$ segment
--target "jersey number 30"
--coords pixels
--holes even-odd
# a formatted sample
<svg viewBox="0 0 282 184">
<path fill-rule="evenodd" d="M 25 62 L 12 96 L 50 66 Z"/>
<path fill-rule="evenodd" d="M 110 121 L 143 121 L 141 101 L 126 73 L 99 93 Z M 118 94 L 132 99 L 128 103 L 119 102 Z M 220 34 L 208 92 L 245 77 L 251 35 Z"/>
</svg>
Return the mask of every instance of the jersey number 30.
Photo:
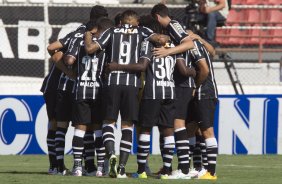
<svg viewBox="0 0 282 184">
<path fill-rule="evenodd" d="M 156 69 L 155 76 L 159 79 L 165 79 L 165 78 L 170 81 L 172 79 L 172 75 L 175 63 L 174 59 L 170 56 L 169 56 L 165 58 L 157 58 L 155 59 L 156 67 L 157 67 Z"/>
</svg>

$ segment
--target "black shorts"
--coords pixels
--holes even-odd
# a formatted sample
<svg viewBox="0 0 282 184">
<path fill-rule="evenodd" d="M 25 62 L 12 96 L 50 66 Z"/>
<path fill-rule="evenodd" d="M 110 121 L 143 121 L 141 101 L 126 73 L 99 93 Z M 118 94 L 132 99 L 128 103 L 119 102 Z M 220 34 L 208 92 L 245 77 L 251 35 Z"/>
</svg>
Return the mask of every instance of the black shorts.
<svg viewBox="0 0 282 184">
<path fill-rule="evenodd" d="M 67 122 L 71 121 L 72 117 L 72 112 L 73 94 L 71 92 L 59 90 L 57 92 L 57 96 L 56 113 L 56 120 L 58 121 L 62 121 Z"/>
<path fill-rule="evenodd" d="M 91 99 L 87 100 L 75 100 L 73 103 L 73 107 L 72 111 L 73 113 L 72 124 L 75 125 L 86 125 L 97 124 L 101 124 L 102 120 L 101 113 L 102 109 L 101 108 L 101 99 L 98 99 L 94 100 Z"/>
<path fill-rule="evenodd" d="M 192 98 L 193 88 L 176 87 L 175 90 L 176 95 L 175 106 L 175 119 L 179 119 L 186 120 L 188 116 L 189 106 L 190 102 Z"/>
<path fill-rule="evenodd" d="M 194 105 L 195 102 L 193 101 L 197 100 L 194 96 L 190 101 L 188 105 L 189 107 L 188 106 L 188 111 L 186 121 L 186 123 L 196 122 L 197 121 L 196 118 L 196 113 Z"/>
<path fill-rule="evenodd" d="M 55 110 L 57 101 L 56 97 L 57 99 L 57 91 L 53 92 L 47 92 L 43 94 L 44 99 L 45 101 L 47 113 L 49 121 L 55 119 L 56 119 L 56 112 Z"/>
<path fill-rule="evenodd" d="M 138 121 L 139 104 L 138 100 L 138 96 L 139 88 L 131 86 L 117 85 L 110 85 L 112 86 L 108 86 L 103 89 L 103 106 L 104 104 L 103 111 L 104 112 L 103 119 L 106 120 L 112 120 L 116 121 L 118 117 L 119 112 L 120 112 L 122 121 L 128 121 L 132 122 L 134 121 Z"/>
<path fill-rule="evenodd" d="M 168 99 L 164 100 L 160 99 L 143 99 L 141 102 L 140 109 L 140 113 L 139 117 L 140 121 L 140 125 L 141 127 L 150 128 L 154 126 L 161 126 L 167 128 L 173 128 L 174 126 L 174 115 L 175 111 L 174 100 Z"/>
<path fill-rule="evenodd" d="M 214 116 L 218 100 L 216 99 L 204 99 L 198 100 L 196 99 L 194 100 L 193 101 L 194 110 L 195 114 L 195 119 L 197 123 L 198 121 L 200 129 L 206 129 L 214 126 Z"/>
</svg>

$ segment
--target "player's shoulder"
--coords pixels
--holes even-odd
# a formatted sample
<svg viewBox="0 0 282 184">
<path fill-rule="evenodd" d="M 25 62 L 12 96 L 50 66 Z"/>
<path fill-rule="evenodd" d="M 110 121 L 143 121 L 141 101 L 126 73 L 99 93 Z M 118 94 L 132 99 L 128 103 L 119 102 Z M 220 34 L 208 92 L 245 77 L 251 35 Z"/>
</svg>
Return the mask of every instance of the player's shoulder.
<svg viewBox="0 0 282 184">
<path fill-rule="evenodd" d="M 146 40 L 144 40 L 141 44 L 141 51 L 152 50 L 154 46 L 150 41 Z"/>
<path fill-rule="evenodd" d="M 183 25 L 178 21 L 174 19 L 170 21 L 170 25 L 174 27 L 179 27 L 183 28 Z"/>
</svg>

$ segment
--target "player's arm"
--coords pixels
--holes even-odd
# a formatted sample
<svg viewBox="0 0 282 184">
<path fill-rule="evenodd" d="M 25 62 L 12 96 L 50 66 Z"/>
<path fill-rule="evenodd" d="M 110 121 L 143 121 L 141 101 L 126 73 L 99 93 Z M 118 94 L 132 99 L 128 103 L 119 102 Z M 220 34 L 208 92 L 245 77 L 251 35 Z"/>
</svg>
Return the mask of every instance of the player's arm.
<svg viewBox="0 0 282 184">
<path fill-rule="evenodd" d="M 74 74 L 72 70 L 67 68 L 68 67 L 64 64 L 63 59 L 63 55 L 64 55 L 62 51 L 57 51 L 59 52 L 54 53 L 51 58 L 52 62 L 54 63 L 56 67 L 64 73 L 71 78 L 74 78 Z"/>
<path fill-rule="evenodd" d="M 89 31 L 88 30 L 85 34 L 85 50 L 87 54 L 92 54 L 96 52 L 100 49 L 99 44 L 98 46 L 97 42 L 93 42 L 92 39 L 92 33 Z"/>
<path fill-rule="evenodd" d="M 47 50 L 50 56 L 51 56 L 57 51 L 62 48 L 63 48 L 63 46 L 61 42 L 60 41 L 56 41 L 48 45 Z"/>
<path fill-rule="evenodd" d="M 193 41 L 189 38 L 188 38 L 184 40 L 183 41 L 180 45 L 175 46 L 177 47 L 165 48 L 164 47 L 156 48 L 153 50 L 154 55 L 159 58 L 164 57 L 171 55 L 173 55 L 185 52 L 190 49 L 194 48 L 194 46 Z"/>
<path fill-rule="evenodd" d="M 196 88 L 199 88 L 202 83 L 207 79 L 209 72 L 209 68 L 207 64 L 206 59 L 202 58 L 204 59 L 199 60 L 197 63 L 197 67 L 198 69 L 197 74 L 195 78 Z"/>
<path fill-rule="evenodd" d="M 194 48 L 193 42 L 189 35 L 188 34 L 183 28 L 182 26 L 178 21 L 172 20 L 169 24 L 167 28 L 169 34 L 173 39 L 176 43 L 177 45 L 176 47 L 168 48 L 168 49 L 161 47 L 163 48 L 155 48 L 154 51 L 154 55 L 160 58 L 161 57 L 165 57 L 169 55 L 172 55 L 181 53 L 185 52 L 190 49 Z"/>
<path fill-rule="evenodd" d="M 191 39 L 195 40 L 199 40 L 201 42 L 211 55 L 212 56 L 214 57 L 216 53 L 216 52 L 213 46 L 205 40 L 198 35 L 193 33 L 194 34 L 189 34 L 191 38 Z"/>
<path fill-rule="evenodd" d="M 196 72 L 194 68 L 190 68 L 185 65 L 185 61 L 182 59 L 177 59 L 176 62 L 176 66 L 181 75 L 188 77 L 194 77 L 196 76 Z"/>
<path fill-rule="evenodd" d="M 135 72 L 142 72 L 146 71 L 146 69 L 148 65 L 149 62 L 147 58 L 140 58 L 139 62 L 134 64 L 130 64 L 124 65 L 116 63 L 118 62 L 113 62 L 109 63 L 106 67 L 106 69 L 108 72 L 113 71 L 118 71 Z"/>
<path fill-rule="evenodd" d="M 85 41 L 84 39 L 85 45 L 85 50 L 87 54 L 92 54 L 98 51 L 99 50 L 101 50 L 105 49 L 108 44 L 110 44 L 111 36 L 111 30 L 110 28 L 105 31 L 104 31 L 100 37 L 97 41 L 93 41 L 92 38 L 93 38 L 92 33 L 91 31 L 87 31 L 85 34 Z"/>
<path fill-rule="evenodd" d="M 73 35 L 73 32 L 72 32 L 68 34 L 64 37 L 48 45 L 47 50 L 50 56 L 51 56 L 56 52 L 65 47 L 69 44 L 69 41 Z"/>
</svg>

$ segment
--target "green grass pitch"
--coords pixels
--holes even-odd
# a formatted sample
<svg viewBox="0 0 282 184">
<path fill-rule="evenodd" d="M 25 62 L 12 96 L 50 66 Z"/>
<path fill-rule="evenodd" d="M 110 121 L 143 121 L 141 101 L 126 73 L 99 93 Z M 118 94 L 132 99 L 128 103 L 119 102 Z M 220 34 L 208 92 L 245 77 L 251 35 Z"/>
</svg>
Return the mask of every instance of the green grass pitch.
<svg viewBox="0 0 282 184">
<path fill-rule="evenodd" d="M 220 155 L 218 158 L 218 164 L 217 169 L 218 181 L 187 180 L 162 180 L 151 178 L 144 180 L 129 178 L 131 179 L 119 179 L 107 178 L 85 177 L 61 176 L 55 176 L 47 175 L 48 163 L 47 155 L 6 156 L 0 155 L 0 184 L 39 184 L 43 183 L 58 184 L 80 184 L 89 183 L 108 184 L 112 182 L 116 184 L 121 183 L 126 183 L 130 184 L 135 183 L 181 183 L 217 183 L 232 184 L 230 183 L 239 184 L 282 184 L 282 155 L 243 156 L 232 156 Z M 151 156 L 149 161 L 152 171 L 156 172 L 161 166 L 162 161 L 160 156 Z M 136 163 L 136 156 L 132 155 L 127 166 L 127 172 L 131 173 L 136 171 L 137 166 Z M 67 156 L 65 161 L 68 168 L 72 167 L 72 156 Z M 175 156 L 173 165 L 175 168 L 177 159 Z"/>
</svg>

